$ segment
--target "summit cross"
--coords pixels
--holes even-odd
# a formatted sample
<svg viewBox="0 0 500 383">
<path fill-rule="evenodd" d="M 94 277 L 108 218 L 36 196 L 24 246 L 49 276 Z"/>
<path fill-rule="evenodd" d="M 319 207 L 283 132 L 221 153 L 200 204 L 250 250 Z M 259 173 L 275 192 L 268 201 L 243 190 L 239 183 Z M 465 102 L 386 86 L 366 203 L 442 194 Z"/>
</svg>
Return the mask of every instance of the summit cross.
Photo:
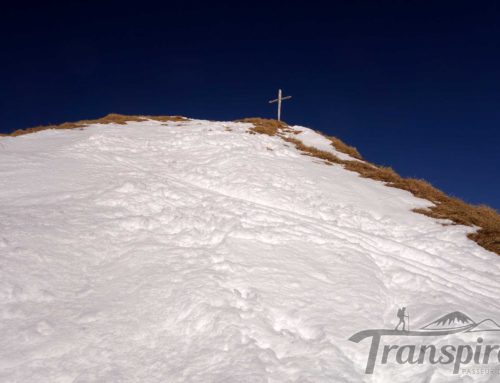
<svg viewBox="0 0 500 383">
<path fill-rule="evenodd" d="M 282 91 L 283 90 L 279 89 L 278 94 L 278 98 L 273 100 L 269 101 L 269 103 L 273 103 L 277 102 L 278 103 L 277 120 L 280 121 L 281 121 L 281 104 L 283 100 L 291 99 L 293 97 L 291 96 L 282 97 Z"/>
</svg>

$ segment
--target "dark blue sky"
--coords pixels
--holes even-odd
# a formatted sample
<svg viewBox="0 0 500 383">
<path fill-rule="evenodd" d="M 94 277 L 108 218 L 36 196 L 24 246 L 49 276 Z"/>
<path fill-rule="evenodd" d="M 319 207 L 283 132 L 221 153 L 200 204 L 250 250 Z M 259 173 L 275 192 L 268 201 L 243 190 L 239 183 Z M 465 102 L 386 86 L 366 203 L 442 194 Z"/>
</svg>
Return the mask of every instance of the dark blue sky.
<svg viewBox="0 0 500 383">
<path fill-rule="evenodd" d="M 64 5 L 48 1 L 33 5 L 11 3 L 1 9 L 0 132 L 6 132 L 35 125 L 99 117 L 111 112 L 130 114 L 180 114 L 190 117 L 223 120 L 252 116 L 274 117 L 275 109 L 267 103 L 280 87 L 294 98 L 284 105 L 284 120 L 292 124 L 302 124 L 334 135 L 357 147 L 369 161 L 394 167 L 401 175 L 423 178 L 450 194 L 474 203 L 485 203 L 500 209 L 500 9 L 495 1 L 437 1 L 433 2 L 411 1 L 288 1 L 223 1 L 105 2 L 77 1 Z"/>
</svg>

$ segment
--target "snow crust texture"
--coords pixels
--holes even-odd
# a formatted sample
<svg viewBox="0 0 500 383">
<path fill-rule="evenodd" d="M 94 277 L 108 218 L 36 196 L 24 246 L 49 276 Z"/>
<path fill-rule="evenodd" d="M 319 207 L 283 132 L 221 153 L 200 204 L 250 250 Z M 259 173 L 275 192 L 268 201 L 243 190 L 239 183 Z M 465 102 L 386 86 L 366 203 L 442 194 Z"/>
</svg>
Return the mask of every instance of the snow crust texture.
<svg viewBox="0 0 500 383">
<path fill-rule="evenodd" d="M 464 311 L 471 317 L 500 319 L 500 265 L 498 258 L 465 237 L 473 228 L 447 224 L 410 211 L 431 205 L 405 192 L 304 155 L 278 137 L 247 134 L 251 124 L 192 120 L 183 122 L 131 122 L 126 125 L 92 125 L 82 130 L 52 130 L 0 140 L 0 382 L 163 382 L 431 382 L 486 381 L 494 377 L 453 375 L 445 366 L 379 366 L 373 375 L 364 375 L 369 344 L 349 342 L 350 335 L 368 328 L 393 328 L 397 322 L 395 315 L 398 306 L 406 306 L 416 326 L 451 311 Z M 324 148 L 319 134 L 297 126 L 306 142 Z"/>
</svg>

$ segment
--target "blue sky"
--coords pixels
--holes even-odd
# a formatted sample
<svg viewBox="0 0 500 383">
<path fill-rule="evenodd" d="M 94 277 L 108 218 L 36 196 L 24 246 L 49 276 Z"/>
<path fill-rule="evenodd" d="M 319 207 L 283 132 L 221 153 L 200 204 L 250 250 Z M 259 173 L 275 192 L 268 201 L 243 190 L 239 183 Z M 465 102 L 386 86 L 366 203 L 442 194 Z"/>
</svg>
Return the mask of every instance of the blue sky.
<svg viewBox="0 0 500 383">
<path fill-rule="evenodd" d="M 11 3 L 2 9 L 2 59 L 0 63 L 0 131 L 5 132 L 36 125 L 99 117 L 111 112 L 127 114 L 179 114 L 191 117 L 224 120 L 253 116 L 274 117 L 275 108 L 267 103 L 280 87 L 294 98 L 284 104 L 283 119 L 289 123 L 305 125 L 338 137 L 358 148 L 365 158 L 375 163 L 391 166 L 402 175 L 423 178 L 448 193 L 472 203 L 485 203 L 500 210 L 500 150 L 500 9 L 496 2 L 449 2 L 275 1 L 207 2 L 190 0 L 161 2 L 76 2 L 62 6 L 54 1 L 30 6 Z"/>
</svg>

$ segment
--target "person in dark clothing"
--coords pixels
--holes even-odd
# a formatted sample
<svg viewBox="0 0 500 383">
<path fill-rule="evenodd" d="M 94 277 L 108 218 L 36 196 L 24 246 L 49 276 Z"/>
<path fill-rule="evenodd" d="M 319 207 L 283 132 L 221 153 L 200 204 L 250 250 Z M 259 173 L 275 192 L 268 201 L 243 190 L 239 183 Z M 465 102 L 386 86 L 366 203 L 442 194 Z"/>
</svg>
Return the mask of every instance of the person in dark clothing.
<svg viewBox="0 0 500 383">
<path fill-rule="evenodd" d="M 402 331 L 405 331 L 405 323 L 406 325 L 405 318 L 409 316 L 407 315 L 406 314 L 406 307 L 403 307 L 398 309 L 397 316 L 399 318 L 399 322 L 396 327 L 395 330 L 398 330 L 400 325 L 402 324 L 403 326 Z"/>
</svg>

